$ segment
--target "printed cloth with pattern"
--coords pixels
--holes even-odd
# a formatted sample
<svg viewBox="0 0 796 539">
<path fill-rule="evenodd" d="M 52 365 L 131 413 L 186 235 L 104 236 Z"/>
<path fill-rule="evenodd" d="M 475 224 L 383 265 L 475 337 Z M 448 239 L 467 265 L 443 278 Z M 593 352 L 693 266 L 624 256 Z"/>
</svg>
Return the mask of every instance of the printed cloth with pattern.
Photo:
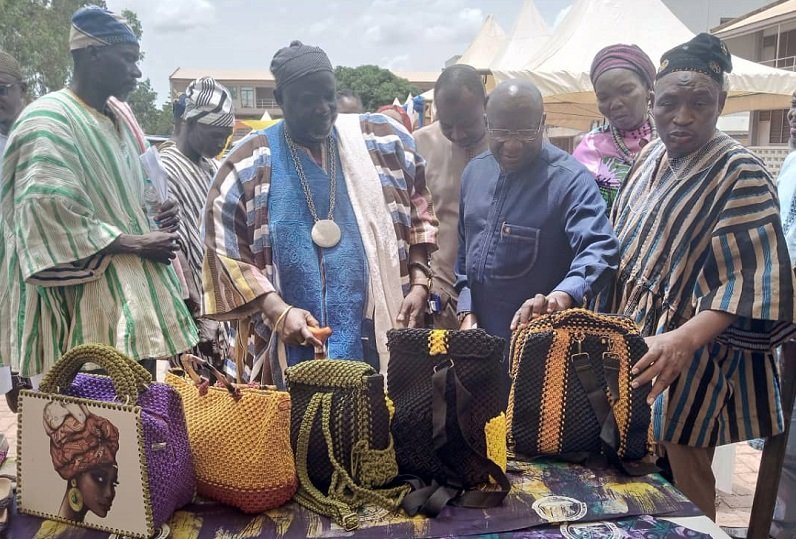
<svg viewBox="0 0 796 539">
<path fill-rule="evenodd" d="M 150 230 L 143 204 L 144 172 L 139 160 L 137 132 L 132 113 L 106 116 L 85 105 L 71 90 L 61 90 L 38 99 L 23 112 L 8 140 L 0 185 L 0 273 L 0 332 L 0 360 L 27 377 L 46 372 L 67 349 L 86 342 L 108 343 L 134 359 L 167 357 L 192 347 L 197 341 L 196 329 L 181 296 L 180 284 L 172 267 L 129 254 L 108 255 L 101 252 L 123 234 L 140 235 Z"/>
<path fill-rule="evenodd" d="M 637 129 L 626 131 L 616 130 L 629 155 L 619 148 L 615 139 L 614 131 L 609 124 L 598 127 L 585 135 L 572 154 L 574 158 L 587 168 L 592 173 L 606 203 L 608 215 L 635 158 L 643 147 L 655 138 L 655 131 L 649 119 Z"/>
<path fill-rule="evenodd" d="M 656 401 L 653 408 L 653 430 L 656 439 L 697 447 L 709 447 L 777 434 L 783 430 L 778 374 L 773 355 L 774 347 L 794 334 L 794 290 L 789 258 L 781 226 L 775 186 L 762 161 L 726 134 L 717 131 L 710 141 L 698 151 L 683 157 L 670 159 L 661 140 L 652 143 L 642 151 L 613 208 L 612 217 L 620 244 L 621 260 L 613 292 L 597 299 L 600 308 L 630 316 L 640 327 L 643 335 L 658 335 L 679 327 L 706 309 L 736 314 L 737 320 L 711 344 L 698 350 L 689 368 Z"/>
</svg>

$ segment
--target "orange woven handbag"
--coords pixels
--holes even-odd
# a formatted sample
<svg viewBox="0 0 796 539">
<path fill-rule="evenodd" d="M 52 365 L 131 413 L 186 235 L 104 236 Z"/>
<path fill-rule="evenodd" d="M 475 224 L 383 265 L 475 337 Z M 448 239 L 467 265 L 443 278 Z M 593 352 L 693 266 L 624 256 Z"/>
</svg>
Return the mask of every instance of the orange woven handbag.
<svg viewBox="0 0 796 539">
<path fill-rule="evenodd" d="M 208 381 L 197 374 L 192 364 L 199 363 L 215 370 L 200 359 L 186 354 L 182 358 L 183 371 L 173 370 L 166 374 L 166 382 L 177 389 L 182 397 L 197 480 L 197 491 L 201 496 L 233 506 L 247 513 L 257 513 L 281 506 L 292 498 L 298 485 L 290 437 L 290 397 L 287 392 L 254 388 L 229 384 L 221 373 L 214 371 L 215 376 L 224 387 L 210 386 Z"/>
</svg>

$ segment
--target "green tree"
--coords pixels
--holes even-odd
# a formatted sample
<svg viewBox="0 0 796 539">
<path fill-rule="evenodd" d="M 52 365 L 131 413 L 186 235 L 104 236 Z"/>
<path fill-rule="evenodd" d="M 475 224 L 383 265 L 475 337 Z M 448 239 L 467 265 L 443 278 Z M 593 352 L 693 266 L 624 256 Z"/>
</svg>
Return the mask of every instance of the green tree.
<svg viewBox="0 0 796 539">
<path fill-rule="evenodd" d="M 397 97 L 402 103 L 409 94 L 418 95 L 421 91 L 405 79 L 398 77 L 390 71 L 374 65 L 365 65 L 354 68 L 341 66 L 336 67 L 335 72 L 339 87 L 349 89 L 360 96 L 365 110 L 374 111 L 381 106 L 391 104 Z"/>
<path fill-rule="evenodd" d="M 104 0 L 0 0 L 0 46 L 14 56 L 21 64 L 28 80 L 32 98 L 64 87 L 72 76 L 72 60 L 68 45 L 71 15 L 79 8 L 89 4 L 106 7 Z M 157 106 L 157 95 L 152 88 L 150 80 L 146 79 L 139 84 L 128 100 L 142 127 L 148 134 L 169 135 L 172 129 L 171 103 Z M 139 40 L 143 33 L 143 27 L 136 14 L 128 9 L 121 13 Z"/>
<path fill-rule="evenodd" d="M 105 7 L 105 0 L 0 0 L 0 46 L 11 54 L 19 61 L 26 73 L 32 96 L 37 97 L 51 91 L 63 88 L 71 75 L 72 63 L 68 45 L 71 15 L 79 8 L 90 3 Z"/>
<path fill-rule="evenodd" d="M 136 89 L 128 96 L 127 102 L 132 109 L 139 123 L 145 132 L 150 135 L 167 136 L 171 134 L 173 127 L 173 119 L 171 103 L 167 102 L 158 107 L 157 102 L 157 94 L 153 89 L 149 79 L 146 79 L 137 85 Z"/>
<path fill-rule="evenodd" d="M 148 78 L 139 83 L 134 91 L 129 95 L 127 100 L 143 130 L 150 135 L 169 136 L 173 128 L 173 119 L 171 104 L 167 101 L 158 108 L 157 102 L 157 93 L 153 90 L 150 79 Z M 128 10 L 123 10 L 121 14 L 140 41 L 143 34 L 143 27 L 135 12 Z M 143 51 L 140 56 L 144 57 Z"/>
</svg>

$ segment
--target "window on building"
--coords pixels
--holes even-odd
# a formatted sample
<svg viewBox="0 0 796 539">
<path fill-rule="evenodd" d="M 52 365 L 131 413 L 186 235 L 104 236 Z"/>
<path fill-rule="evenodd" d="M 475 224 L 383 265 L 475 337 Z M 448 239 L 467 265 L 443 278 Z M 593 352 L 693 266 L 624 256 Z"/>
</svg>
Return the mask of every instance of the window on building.
<svg viewBox="0 0 796 539">
<path fill-rule="evenodd" d="M 241 107 L 246 108 L 255 108 L 255 92 L 254 88 L 248 87 L 240 87 L 240 99 Z"/>
<path fill-rule="evenodd" d="M 230 93 L 233 100 L 236 100 L 238 96 L 238 87 L 233 85 L 230 85 L 226 86 Z"/>
<path fill-rule="evenodd" d="M 789 132 L 790 128 L 788 120 L 788 109 L 781 110 L 765 111 L 770 113 L 769 140 L 769 144 L 783 144 L 788 142 L 790 134 Z M 763 114 L 761 111 L 761 120 L 763 120 Z"/>
</svg>

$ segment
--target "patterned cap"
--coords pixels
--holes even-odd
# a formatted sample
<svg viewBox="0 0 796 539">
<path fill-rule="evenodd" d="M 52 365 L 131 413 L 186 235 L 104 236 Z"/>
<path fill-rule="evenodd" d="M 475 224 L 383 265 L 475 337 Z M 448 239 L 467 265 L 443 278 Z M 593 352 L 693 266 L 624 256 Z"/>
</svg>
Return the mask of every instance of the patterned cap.
<svg viewBox="0 0 796 539">
<path fill-rule="evenodd" d="M 16 59 L 10 54 L 0 48 L 0 74 L 6 74 L 20 81 L 24 80 L 21 68 Z"/>
<path fill-rule="evenodd" d="M 184 120 L 194 120 L 198 123 L 220 127 L 234 127 L 234 108 L 231 94 L 226 88 L 211 77 L 202 77 L 191 82 L 185 92 L 185 109 L 182 116 Z"/>
<path fill-rule="evenodd" d="M 70 51 L 86 48 L 92 46 L 101 47 L 123 43 L 138 44 L 138 40 L 131 28 L 122 17 L 95 5 L 90 5 L 77 10 L 72 17 L 72 25 L 69 39 Z"/>
<path fill-rule="evenodd" d="M 724 73 L 732 72 L 732 57 L 725 43 L 715 36 L 705 33 L 700 33 L 691 40 L 672 49 L 663 54 L 657 75 L 656 80 L 670 73 L 678 71 L 689 71 L 702 73 L 709 76 L 722 85 Z"/>
<path fill-rule="evenodd" d="M 334 74 L 334 70 L 326 53 L 319 47 L 305 45 L 298 40 L 291 42 L 290 46 L 280 49 L 273 57 L 270 68 L 278 87 L 285 86 L 307 75 L 317 72 L 327 71 Z"/>
</svg>

